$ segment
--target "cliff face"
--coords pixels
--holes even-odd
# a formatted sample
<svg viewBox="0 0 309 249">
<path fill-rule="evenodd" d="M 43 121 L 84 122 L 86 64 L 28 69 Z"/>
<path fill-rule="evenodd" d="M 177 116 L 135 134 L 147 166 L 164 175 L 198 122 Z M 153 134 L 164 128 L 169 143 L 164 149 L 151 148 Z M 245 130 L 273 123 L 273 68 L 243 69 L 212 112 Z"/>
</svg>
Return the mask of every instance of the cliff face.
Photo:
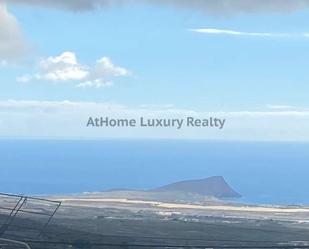
<svg viewBox="0 0 309 249">
<path fill-rule="evenodd" d="M 215 177 L 204 178 L 206 179 L 184 181 L 173 183 L 156 189 L 150 190 L 156 192 L 173 192 L 177 191 L 182 192 L 195 193 L 206 196 L 213 196 L 219 198 L 238 198 L 242 196 L 239 194 L 230 187 L 222 176 L 213 176 Z"/>
</svg>

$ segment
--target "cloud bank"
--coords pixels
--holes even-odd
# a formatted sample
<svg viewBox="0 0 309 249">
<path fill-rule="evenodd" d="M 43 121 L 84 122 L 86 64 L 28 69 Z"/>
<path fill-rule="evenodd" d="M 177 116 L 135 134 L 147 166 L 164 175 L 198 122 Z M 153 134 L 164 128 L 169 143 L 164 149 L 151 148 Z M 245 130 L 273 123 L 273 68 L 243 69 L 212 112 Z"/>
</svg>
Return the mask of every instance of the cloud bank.
<svg viewBox="0 0 309 249">
<path fill-rule="evenodd" d="M 23 75 L 17 78 L 17 81 L 21 82 L 40 81 L 55 82 L 53 83 L 64 82 L 75 82 L 77 87 L 84 88 L 92 87 L 99 88 L 113 85 L 111 79 L 115 77 L 122 77 L 130 75 L 127 69 L 121 67 L 115 66 L 112 62 L 108 57 L 104 57 L 96 61 L 94 66 L 84 65 L 79 63 L 76 56 L 74 52 L 65 52 L 60 55 L 43 59 L 39 62 L 39 72 L 32 74 Z"/>
<path fill-rule="evenodd" d="M 212 139 L 228 140 L 263 141 L 309 141 L 309 109 L 303 108 L 269 110 L 269 108 L 258 111 L 224 111 L 212 112 L 181 109 L 171 105 L 161 106 L 152 106 L 146 105 L 134 107 L 110 103 L 100 102 L 49 101 L 29 101 L 7 100 L 5 101 L 0 101 L 0 136 L 4 136 L 64 138 L 147 138 Z M 224 129 L 220 131 L 216 129 L 184 128 L 180 130 L 167 128 L 162 129 L 158 128 L 151 128 L 147 129 L 139 128 L 93 128 L 85 127 L 90 116 L 95 117 L 126 118 L 132 118 L 137 119 L 142 116 L 148 118 L 184 118 L 188 116 L 198 118 L 218 117 L 226 119 L 226 125 Z"/>
<path fill-rule="evenodd" d="M 0 0 L 0 66 L 3 66 L 7 64 L 7 62 L 13 61 L 18 59 L 25 53 L 26 49 L 26 43 L 17 21 L 14 16 L 9 13 L 5 4 L 5 3 Z"/>
<path fill-rule="evenodd" d="M 144 3 L 142 4 L 158 4 L 167 6 L 171 6 L 189 9 L 193 9 L 212 14 L 229 14 L 250 13 L 270 11 L 271 12 L 290 12 L 309 8 L 309 0 L 65 0 L 67 1 L 59 0 L 7 0 L 8 3 L 21 4 L 68 10 L 75 11 L 85 11 L 103 7 L 115 5 Z"/>
</svg>

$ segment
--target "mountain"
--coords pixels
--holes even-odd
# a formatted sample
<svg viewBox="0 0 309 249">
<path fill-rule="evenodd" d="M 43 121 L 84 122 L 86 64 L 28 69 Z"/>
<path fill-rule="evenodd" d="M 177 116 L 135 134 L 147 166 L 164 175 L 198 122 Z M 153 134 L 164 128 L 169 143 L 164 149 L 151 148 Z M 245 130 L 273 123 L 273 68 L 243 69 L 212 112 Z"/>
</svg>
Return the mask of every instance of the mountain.
<svg viewBox="0 0 309 249">
<path fill-rule="evenodd" d="M 153 192 L 181 192 L 194 193 L 205 196 L 213 196 L 219 198 L 238 198 L 242 196 L 231 188 L 222 176 L 215 176 L 207 178 L 198 180 L 192 180 L 182 181 L 174 183 L 151 190 Z"/>
</svg>

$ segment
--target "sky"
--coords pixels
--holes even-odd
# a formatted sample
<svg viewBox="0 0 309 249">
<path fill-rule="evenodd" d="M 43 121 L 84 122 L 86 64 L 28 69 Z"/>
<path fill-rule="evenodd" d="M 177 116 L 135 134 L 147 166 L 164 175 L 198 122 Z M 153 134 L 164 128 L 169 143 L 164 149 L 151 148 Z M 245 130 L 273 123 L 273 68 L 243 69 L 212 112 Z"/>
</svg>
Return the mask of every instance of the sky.
<svg viewBox="0 0 309 249">
<path fill-rule="evenodd" d="M 224 0 L 143 0 L 139 1 L 127 0 L 69 0 L 65 1 L 53 0 L 0 0 L 0 137 L 101 138 L 163 138 L 271 141 L 309 141 L 308 65 L 309 51 L 309 0 L 236 0 L 232 1 Z M 201 118 L 218 117 L 227 119 L 227 127 L 221 131 L 213 129 L 184 129 L 180 131 L 169 129 L 91 129 L 85 127 L 89 116 L 137 117 L 144 116 L 171 118 L 181 118 L 191 115 Z"/>
</svg>

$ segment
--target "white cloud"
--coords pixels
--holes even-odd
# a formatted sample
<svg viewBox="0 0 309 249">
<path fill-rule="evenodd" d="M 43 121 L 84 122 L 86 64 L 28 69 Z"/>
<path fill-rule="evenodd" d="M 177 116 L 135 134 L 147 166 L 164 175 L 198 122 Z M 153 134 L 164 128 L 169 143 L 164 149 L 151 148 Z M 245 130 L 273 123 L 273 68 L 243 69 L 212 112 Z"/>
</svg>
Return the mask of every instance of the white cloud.
<svg viewBox="0 0 309 249">
<path fill-rule="evenodd" d="M 92 67 L 87 65 L 83 65 L 79 63 L 74 52 L 65 52 L 61 54 L 61 55 L 44 59 L 39 62 L 39 72 L 32 75 L 24 75 L 17 77 L 17 81 L 22 82 L 27 82 L 35 80 L 55 82 L 77 82 L 76 87 L 83 88 L 93 87 L 98 88 L 110 86 L 114 83 L 109 79 L 116 77 L 122 77 L 130 75 L 127 69 L 121 67 L 115 66 L 112 62 L 108 57 L 104 57 L 96 61 L 95 65 Z"/>
<path fill-rule="evenodd" d="M 284 110 L 296 108 L 294 106 L 288 105 L 267 105 L 267 108 L 271 109 L 280 110 Z"/>
<path fill-rule="evenodd" d="M 101 80 L 99 79 L 95 79 L 97 80 L 83 82 L 76 85 L 77 88 L 97 88 L 113 86 L 113 82 Z"/>
<path fill-rule="evenodd" d="M 54 101 L 23 101 L 9 100 L 7 101 L 0 101 L 0 114 L 2 122 L 0 132 L 0 136 L 12 136 L 45 137 L 55 138 L 59 137 L 74 138 L 164 138 L 199 139 L 243 140 L 258 141 L 309 141 L 309 110 L 300 111 L 282 110 L 277 110 L 273 111 L 265 110 L 258 111 L 204 112 L 194 110 L 180 109 L 174 106 L 162 106 L 143 105 L 143 107 L 129 107 L 112 103 L 92 102 Z M 87 121 L 90 116 L 95 117 L 126 118 L 131 118 L 138 119 L 142 116 L 148 118 L 185 118 L 189 116 L 200 118 L 218 117 L 226 119 L 226 126 L 223 130 L 194 128 L 186 128 L 179 130 L 173 129 L 137 128 L 86 128 Z"/>
<path fill-rule="evenodd" d="M 104 77 L 112 76 L 116 77 L 121 76 L 125 76 L 129 75 L 129 71 L 126 69 L 119 67 L 115 66 L 108 57 L 104 57 L 96 61 L 96 64 L 92 73 L 94 78 L 95 77 L 97 76 L 99 77 L 106 76 Z"/>
<path fill-rule="evenodd" d="M 227 112 L 219 112 L 219 114 L 231 116 L 236 117 L 246 117 L 244 116 L 251 117 L 257 117 L 255 118 L 262 117 L 309 117 L 309 110 L 301 111 L 296 111 L 292 110 L 290 111 L 247 111 Z"/>
<path fill-rule="evenodd" d="M 262 37 L 309 37 L 307 34 L 303 34 L 285 33 L 279 33 L 259 32 L 247 32 L 232 30 L 225 29 L 207 28 L 201 28 L 199 29 L 190 29 L 189 31 L 195 32 L 197 33 L 201 33 L 213 35 L 222 35 L 239 36 L 243 36 Z"/>
<path fill-rule="evenodd" d="M 304 107 L 288 105 L 267 105 L 267 108 L 277 111 L 282 111 L 289 112 L 287 111 L 300 112 L 309 112 L 309 107 Z"/>
<path fill-rule="evenodd" d="M 8 64 L 9 63 L 5 60 L 1 60 L 0 62 L 0 66 L 3 67 L 7 66 Z"/>
<path fill-rule="evenodd" d="M 78 63 L 75 54 L 71 52 L 65 52 L 58 56 L 54 57 L 50 57 L 41 61 L 39 66 L 42 71 L 42 74 L 37 74 L 35 77 L 38 79 L 42 79 L 44 80 L 58 82 L 58 81 L 81 80 L 85 79 L 89 73 L 86 68 Z"/>
<path fill-rule="evenodd" d="M 29 75 L 21 75 L 23 76 L 19 76 L 15 79 L 19 82 L 24 83 L 28 82 L 32 80 L 33 76 Z"/>
<path fill-rule="evenodd" d="M 88 102 L 75 102 L 66 100 L 62 101 L 41 101 L 33 100 L 29 101 L 17 100 L 7 100 L 5 101 L 0 101 L 0 112 L 23 112 L 27 110 L 32 112 L 49 113 L 57 113 L 62 111 L 66 112 L 66 111 L 75 109 L 78 110 L 90 110 L 92 109 L 97 111 L 100 110 L 104 111 L 109 109 L 118 110 L 125 108 L 120 105 L 106 103 Z"/>
<path fill-rule="evenodd" d="M 2 66 L 7 64 L 9 62 L 18 60 L 26 51 L 27 46 L 25 40 L 17 22 L 14 16 L 9 13 L 6 6 L 4 2 L 0 0 L 0 61 Z"/>
</svg>

